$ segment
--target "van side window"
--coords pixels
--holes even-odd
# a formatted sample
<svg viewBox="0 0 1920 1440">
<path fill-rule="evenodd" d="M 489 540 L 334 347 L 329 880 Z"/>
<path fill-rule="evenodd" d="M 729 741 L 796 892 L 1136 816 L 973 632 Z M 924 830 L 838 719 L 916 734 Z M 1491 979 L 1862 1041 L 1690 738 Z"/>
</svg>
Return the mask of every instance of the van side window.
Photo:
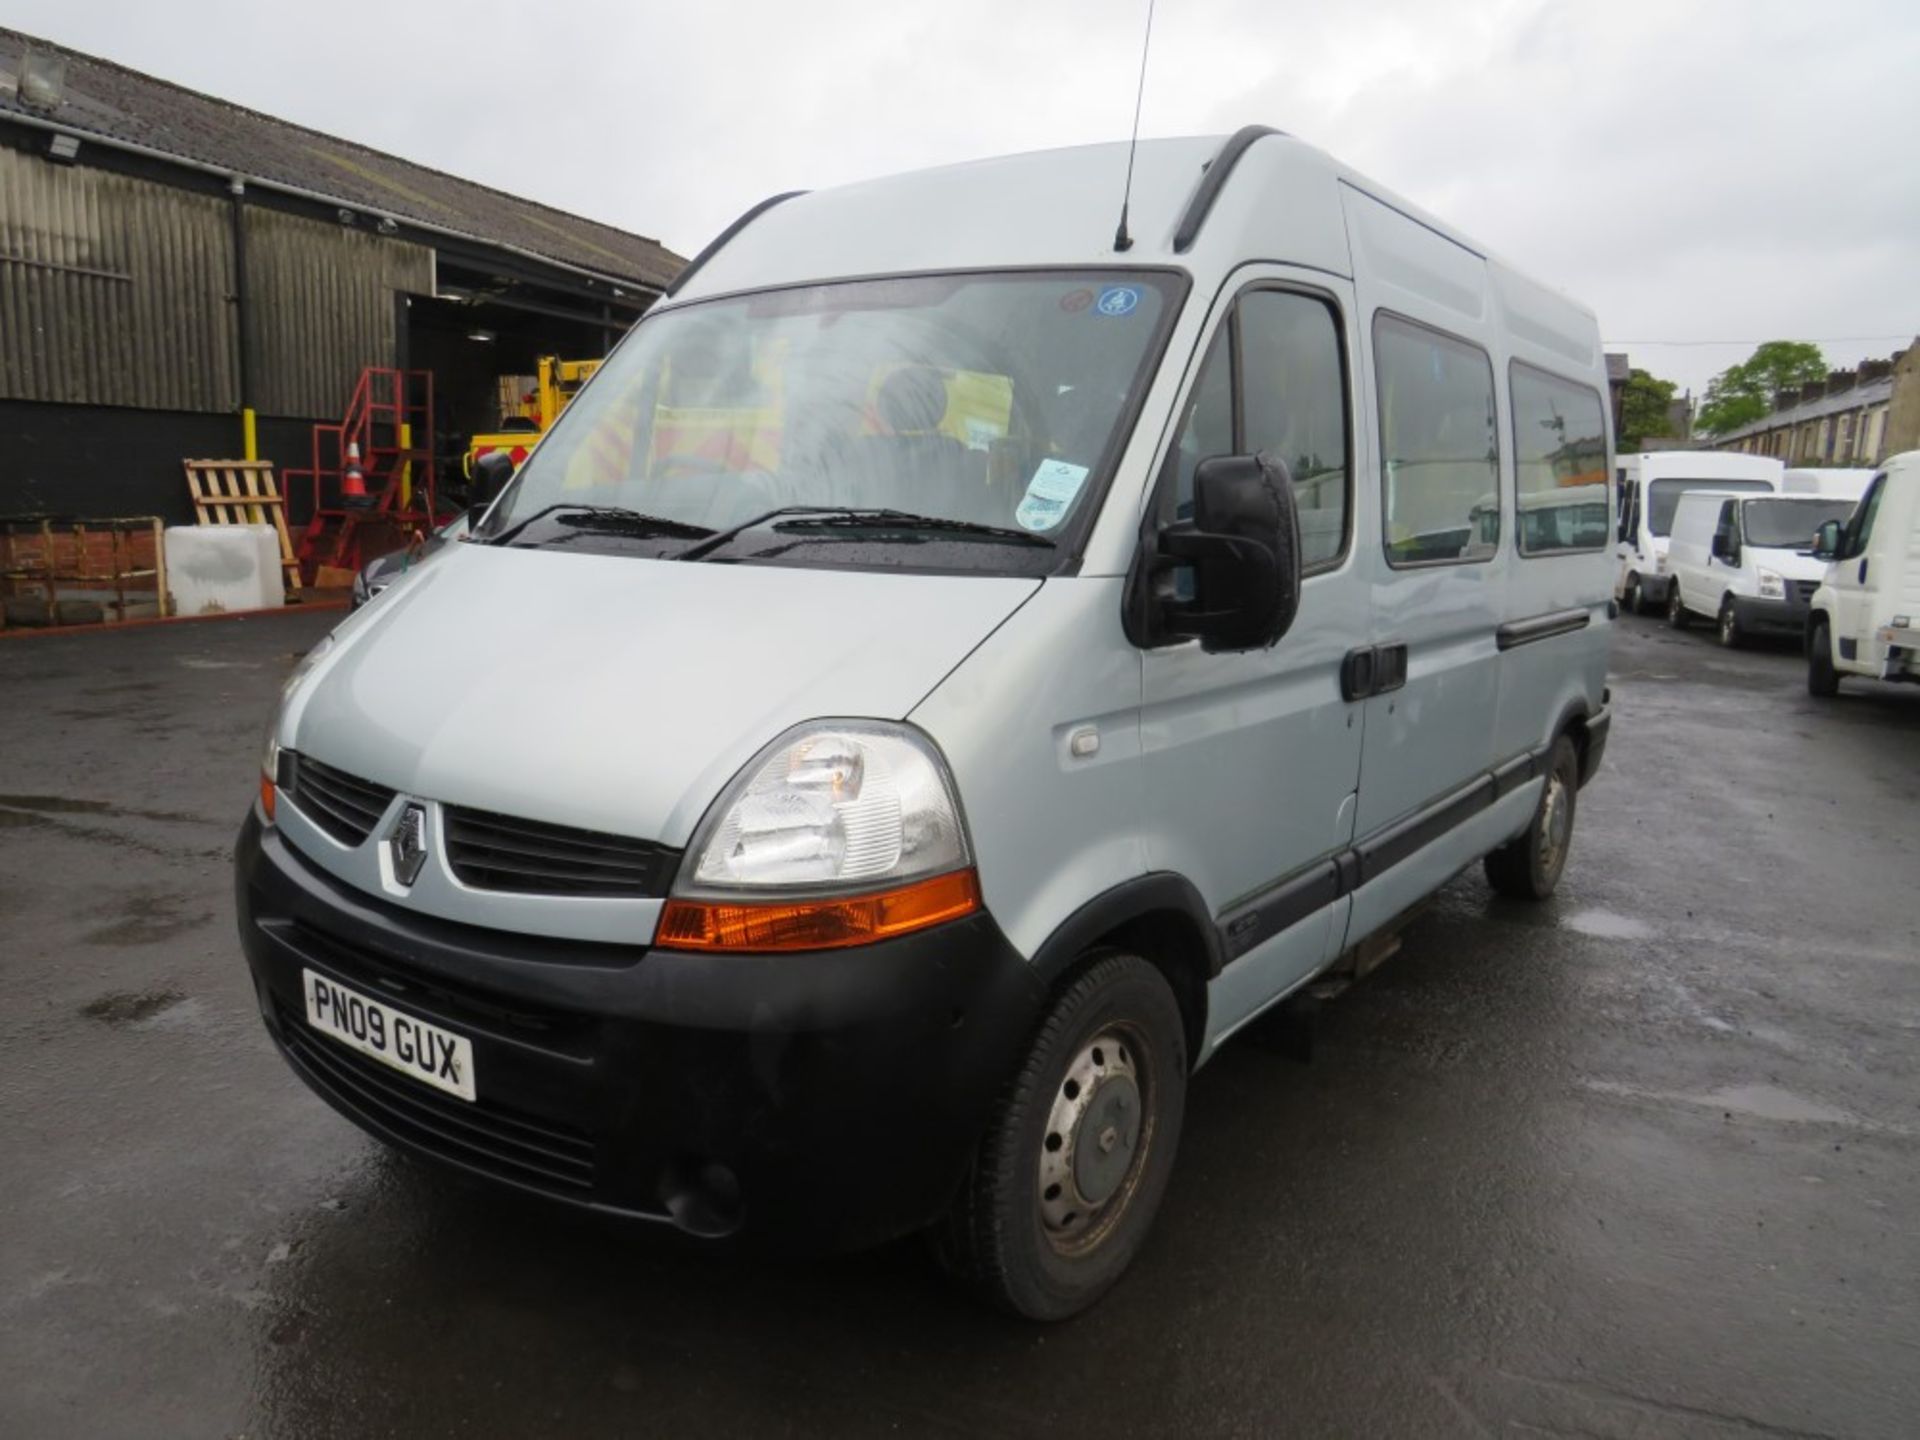
<svg viewBox="0 0 1920 1440">
<path fill-rule="evenodd" d="M 1848 524 L 1842 542 L 1840 558 L 1849 559 L 1865 554 L 1886 482 L 1885 474 L 1876 476 Z"/>
<path fill-rule="evenodd" d="M 1235 454 L 1232 349 L 1232 317 L 1219 328 L 1203 362 L 1201 372 L 1188 401 L 1188 413 L 1167 464 L 1175 470 L 1173 494 L 1176 518 L 1190 518 L 1193 510 L 1194 471 L 1203 459 Z"/>
<path fill-rule="evenodd" d="M 1381 311 L 1375 319 L 1375 353 L 1379 396 L 1386 551 L 1391 566 L 1489 561 L 1497 550 L 1500 526 L 1498 442 L 1493 369 L 1487 352 L 1467 342 Z"/>
<path fill-rule="evenodd" d="M 1598 549 L 1606 544 L 1609 527 L 1606 478 L 1608 462 L 1603 408 L 1597 392 L 1515 361 L 1510 368 L 1515 454 L 1518 549 L 1525 556 Z"/>
<path fill-rule="evenodd" d="M 1300 512 L 1303 569 L 1329 565 L 1345 552 L 1350 500 L 1349 420 L 1346 373 L 1337 314 L 1330 304 L 1314 296 L 1279 289 L 1253 289 L 1243 293 L 1210 344 L 1174 448 L 1167 458 L 1174 518 L 1188 518 L 1192 512 L 1193 477 L 1199 461 L 1214 456 L 1267 451 L 1287 464 Z"/>
<path fill-rule="evenodd" d="M 1349 503 L 1348 421 L 1345 370 L 1336 315 L 1326 302 L 1299 292 L 1255 289 L 1239 301 L 1243 433 L 1239 453 L 1270 452 L 1288 466 L 1299 508 L 1304 568 L 1334 562 L 1344 551 Z"/>
<path fill-rule="evenodd" d="M 1711 553 L 1724 559 L 1732 554 L 1737 522 L 1737 501 L 1728 500 L 1721 505 L 1717 519 Z"/>
</svg>

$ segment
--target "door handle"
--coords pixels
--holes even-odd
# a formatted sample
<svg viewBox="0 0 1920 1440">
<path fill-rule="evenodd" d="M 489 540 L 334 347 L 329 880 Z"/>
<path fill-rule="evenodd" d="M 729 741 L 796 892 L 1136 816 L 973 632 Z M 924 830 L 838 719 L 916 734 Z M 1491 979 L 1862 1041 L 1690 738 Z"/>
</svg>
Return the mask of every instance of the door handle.
<svg viewBox="0 0 1920 1440">
<path fill-rule="evenodd" d="M 1858 570 L 1858 583 L 1864 585 L 1867 580 L 1869 563 L 1867 559 L 1863 558 L 1860 563 Z"/>
<path fill-rule="evenodd" d="M 1408 651 L 1405 642 L 1394 642 L 1389 644 L 1353 649 L 1344 657 L 1341 674 L 1343 698 L 1351 702 L 1403 688 L 1407 678 Z"/>
</svg>

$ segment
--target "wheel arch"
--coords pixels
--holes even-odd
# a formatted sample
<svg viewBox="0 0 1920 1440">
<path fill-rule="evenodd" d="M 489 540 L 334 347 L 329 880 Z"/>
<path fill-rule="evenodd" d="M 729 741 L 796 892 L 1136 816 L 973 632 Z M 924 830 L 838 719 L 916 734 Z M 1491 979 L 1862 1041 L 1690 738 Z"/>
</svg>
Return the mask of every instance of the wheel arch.
<svg viewBox="0 0 1920 1440">
<path fill-rule="evenodd" d="M 1173 990 L 1181 1011 L 1190 1066 L 1201 1051 L 1206 1031 L 1208 983 L 1224 966 L 1225 954 L 1218 927 L 1197 888 L 1182 875 L 1163 871 L 1137 876 L 1090 899 L 1062 921 L 1031 958 L 1037 976 L 1050 993 L 1059 989 L 1100 949 L 1117 948 L 1136 953 L 1160 970 Z"/>
</svg>

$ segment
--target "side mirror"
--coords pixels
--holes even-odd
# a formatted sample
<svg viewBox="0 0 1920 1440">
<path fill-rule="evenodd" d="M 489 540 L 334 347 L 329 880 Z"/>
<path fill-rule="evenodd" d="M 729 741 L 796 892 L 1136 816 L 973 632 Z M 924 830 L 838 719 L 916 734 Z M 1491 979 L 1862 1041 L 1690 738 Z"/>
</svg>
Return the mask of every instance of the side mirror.
<svg viewBox="0 0 1920 1440">
<path fill-rule="evenodd" d="M 510 482 L 515 472 L 513 461 L 507 452 L 496 450 L 483 455 L 473 462 L 470 480 L 468 510 L 476 519 L 484 514 Z"/>
<path fill-rule="evenodd" d="M 1149 538 L 1150 551 L 1144 558 L 1148 642 L 1197 637 L 1209 653 L 1270 648 L 1289 630 L 1297 613 L 1301 584 L 1301 547 L 1298 508 L 1285 463 L 1267 453 L 1255 455 L 1214 457 L 1200 462 L 1195 472 L 1193 518 L 1169 524 Z M 1191 566 L 1193 581 L 1191 599 L 1175 595 L 1167 582 L 1171 571 Z"/>
<path fill-rule="evenodd" d="M 1814 537 L 1813 555 L 1815 559 L 1833 560 L 1838 558 L 1841 538 L 1841 523 L 1837 520 L 1829 520 L 1822 523 Z"/>
<path fill-rule="evenodd" d="M 1737 566 L 1740 562 L 1740 550 L 1738 541 L 1728 535 L 1715 535 L 1712 545 L 1711 553 L 1729 566 Z"/>
</svg>

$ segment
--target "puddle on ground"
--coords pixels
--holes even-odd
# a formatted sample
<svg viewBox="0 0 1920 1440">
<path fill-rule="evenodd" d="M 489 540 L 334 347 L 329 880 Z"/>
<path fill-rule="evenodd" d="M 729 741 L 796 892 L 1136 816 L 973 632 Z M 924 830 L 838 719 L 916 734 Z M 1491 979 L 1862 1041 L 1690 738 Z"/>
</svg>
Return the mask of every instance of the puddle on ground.
<svg viewBox="0 0 1920 1440">
<path fill-rule="evenodd" d="M 1788 1123 L 1832 1124 L 1859 1128 L 1869 1124 L 1848 1112 L 1796 1094 L 1781 1087 L 1764 1083 L 1739 1084 L 1697 1094 L 1660 1091 L 1615 1082 L 1583 1081 L 1586 1089 L 1609 1095 L 1720 1111 L 1724 1115 Z"/>
<path fill-rule="evenodd" d="M 63 797 L 40 795 L 0 795 L 0 806 L 42 813 L 57 813 L 98 814 L 110 812 L 112 807 L 108 802 L 77 800 Z"/>
<path fill-rule="evenodd" d="M 111 922 L 87 933 L 83 938 L 88 943 L 116 946 L 134 946 L 152 944 L 205 924 L 212 919 L 212 912 L 205 910 L 183 912 L 178 900 L 168 895 L 131 897 L 110 912 Z"/>
<path fill-rule="evenodd" d="M 82 1006 L 80 1012 L 83 1016 L 116 1026 L 128 1025 L 147 1020 L 181 1003 L 185 998 L 180 992 L 169 989 L 154 989 L 140 992 L 109 992 Z"/>
<path fill-rule="evenodd" d="M 1559 924 L 1580 934 L 1595 938 L 1619 940 L 1643 940 L 1651 938 L 1654 932 L 1649 925 L 1631 917 L 1599 909 L 1587 909 L 1563 917 Z"/>
</svg>

